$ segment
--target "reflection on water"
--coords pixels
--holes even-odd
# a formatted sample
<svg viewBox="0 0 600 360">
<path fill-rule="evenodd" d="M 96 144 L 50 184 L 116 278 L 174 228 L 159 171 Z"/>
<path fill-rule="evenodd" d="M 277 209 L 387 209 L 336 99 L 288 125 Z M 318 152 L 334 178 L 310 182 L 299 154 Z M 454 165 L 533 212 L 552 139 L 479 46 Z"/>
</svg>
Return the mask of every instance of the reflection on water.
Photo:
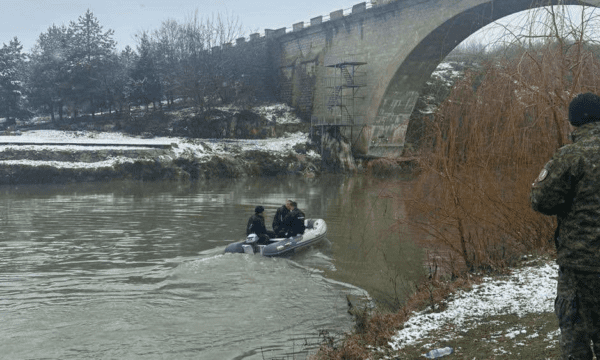
<svg viewBox="0 0 600 360">
<path fill-rule="evenodd" d="M 419 272 L 422 255 L 412 244 L 388 229 L 403 212 L 396 196 L 401 196 L 405 182 L 331 176 L 310 180 L 297 178 L 241 180 L 198 184 L 121 182 L 51 186 L 0 187 L 0 311 L 3 325 L 0 329 L 0 352 L 6 358 L 78 359 L 82 358 L 157 359 L 267 359 L 293 354 L 296 360 L 319 343 L 318 330 L 348 331 L 352 325 L 345 298 L 348 293 L 361 294 L 361 287 L 388 302 L 390 277 L 410 282 Z M 257 204 L 265 206 L 268 225 L 275 210 L 287 199 L 295 199 L 309 217 L 324 218 L 329 226 L 328 240 L 290 259 L 267 258 L 237 254 L 222 254 L 226 244 L 243 239 L 245 222 Z"/>
<path fill-rule="evenodd" d="M 367 290 L 377 302 L 380 307 L 395 310 L 401 305 L 402 300 L 414 290 L 414 283 L 425 276 L 423 264 L 424 252 L 416 244 L 416 235 L 409 229 L 397 225 L 399 219 L 405 216 L 403 199 L 410 194 L 410 181 L 405 179 L 381 179 L 369 177 L 350 177 L 341 182 L 335 197 L 336 201 L 327 209 L 333 221 L 328 221 L 328 228 L 332 239 L 332 254 L 337 272 L 327 271 L 327 275 L 343 281 L 355 284 Z"/>
</svg>

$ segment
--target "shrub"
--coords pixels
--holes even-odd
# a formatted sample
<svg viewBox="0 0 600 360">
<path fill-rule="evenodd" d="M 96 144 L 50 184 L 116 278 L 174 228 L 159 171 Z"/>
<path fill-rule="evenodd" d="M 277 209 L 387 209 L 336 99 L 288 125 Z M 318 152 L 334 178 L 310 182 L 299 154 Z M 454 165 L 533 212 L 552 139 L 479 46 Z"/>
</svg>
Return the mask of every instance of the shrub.
<svg viewBox="0 0 600 360">
<path fill-rule="evenodd" d="M 520 54 L 485 64 L 482 73 L 468 72 L 461 81 L 457 82 L 450 95 L 441 105 L 433 120 L 428 123 L 424 147 L 418 161 L 421 175 L 417 181 L 414 197 L 407 200 L 411 215 L 409 222 L 443 245 L 442 251 L 458 256 L 460 263 L 449 264 L 453 274 L 458 276 L 460 271 L 479 268 L 496 269 L 511 265 L 520 253 L 537 249 L 548 249 L 553 238 L 554 219 L 537 214 L 530 208 L 529 193 L 533 180 L 558 147 L 566 144 L 570 125 L 567 120 L 568 104 L 576 94 L 589 91 L 597 93 L 600 74 L 600 60 L 581 43 L 548 42 L 533 49 L 522 49 Z"/>
</svg>

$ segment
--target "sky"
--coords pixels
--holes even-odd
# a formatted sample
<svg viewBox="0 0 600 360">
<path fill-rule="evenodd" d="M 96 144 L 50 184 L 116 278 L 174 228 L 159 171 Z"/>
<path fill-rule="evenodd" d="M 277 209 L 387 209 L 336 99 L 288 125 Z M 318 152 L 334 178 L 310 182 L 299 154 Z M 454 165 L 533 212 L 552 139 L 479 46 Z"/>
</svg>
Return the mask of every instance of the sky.
<svg viewBox="0 0 600 360">
<path fill-rule="evenodd" d="M 226 14 L 238 17 L 247 34 L 254 32 L 263 33 L 265 29 L 291 28 L 293 24 L 303 21 L 307 23 L 314 17 L 327 15 L 331 12 L 341 9 L 349 9 L 343 13 L 349 13 L 352 6 L 366 0 L 303 0 L 299 1 L 281 0 L 0 0 L 0 44 L 7 43 L 16 36 L 24 47 L 24 51 L 28 52 L 34 45 L 40 34 L 44 32 L 53 24 L 60 25 L 75 21 L 90 8 L 104 30 L 111 29 L 115 31 L 114 38 L 117 42 L 117 49 L 123 49 L 127 44 L 135 48 L 134 35 L 144 30 L 158 29 L 163 20 L 174 19 L 183 22 L 197 10 L 199 15 Z"/>
<path fill-rule="evenodd" d="M 75 21 L 90 9 L 105 31 L 109 29 L 114 30 L 114 38 L 117 42 L 117 49 L 122 50 L 127 44 L 135 49 L 136 43 L 134 36 L 144 30 L 156 30 L 164 20 L 173 19 L 184 23 L 197 10 L 200 18 L 220 14 L 238 18 L 242 26 L 246 36 L 254 32 L 264 33 L 264 29 L 278 29 L 286 26 L 290 32 L 293 24 L 303 21 L 308 24 L 311 18 L 328 15 L 334 11 L 343 9 L 345 14 L 350 14 L 352 6 L 364 1 L 370 4 L 370 0 L 191 0 L 0 0 L 0 44 L 7 43 L 16 36 L 22 44 L 25 52 L 30 52 L 40 34 L 44 32 L 52 25 L 68 25 L 70 21 Z M 493 31 L 494 25 L 489 25 L 469 38 L 466 42 L 490 42 L 507 32 L 501 27 Z M 528 21 L 523 12 L 500 20 L 503 24 L 511 24 L 517 28 L 522 27 Z"/>
</svg>

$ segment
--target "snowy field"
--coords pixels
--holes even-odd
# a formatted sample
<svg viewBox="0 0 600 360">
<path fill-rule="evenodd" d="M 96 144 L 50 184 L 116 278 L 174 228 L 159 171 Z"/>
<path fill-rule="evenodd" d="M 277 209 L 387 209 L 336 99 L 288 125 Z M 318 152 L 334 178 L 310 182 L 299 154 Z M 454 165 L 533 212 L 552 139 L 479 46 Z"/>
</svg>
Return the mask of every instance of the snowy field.
<svg viewBox="0 0 600 360">
<path fill-rule="evenodd" d="M 558 266 L 553 262 L 547 261 L 541 266 L 526 267 L 514 271 L 511 275 L 499 278 L 485 278 L 481 284 L 473 286 L 470 291 L 460 291 L 448 298 L 446 310 L 436 313 L 429 313 L 425 311 L 413 313 L 403 329 L 398 331 L 389 344 L 393 350 L 398 350 L 410 345 L 420 344 L 434 331 L 451 324 L 464 332 L 477 326 L 482 319 L 490 316 L 511 314 L 521 317 L 531 313 L 553 312 L 556 293 Z M 423 348 L 431 348 L 433 344 L 422 344 Z M 508 333 L 503 336 L 514 337 L 518 334 Z M 435 338 L 436 341 L 453 340 L 451 339 Z M 460 334 L 453 334 L 452 337 L 460 337 Z M 532 338 L 538 334 L 527 334 Z M 553 335 L 558 337 L 558 329 Z"/>
</svg>

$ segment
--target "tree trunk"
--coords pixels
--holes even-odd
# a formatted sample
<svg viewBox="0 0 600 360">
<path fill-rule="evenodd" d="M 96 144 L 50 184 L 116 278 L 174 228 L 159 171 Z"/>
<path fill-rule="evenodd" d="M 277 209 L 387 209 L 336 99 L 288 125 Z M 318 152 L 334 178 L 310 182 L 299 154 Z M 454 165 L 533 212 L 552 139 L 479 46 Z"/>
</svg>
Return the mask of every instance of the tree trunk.
<svg viewBox="0 0 600 360">
<path fill-rule="evenodd" d="M 54 105 L 54 104 L 51 100 L 50 103 L 50 108 L 51 118 L 51 122 L 53 123 L 55 122 Z"/>
</svg>

